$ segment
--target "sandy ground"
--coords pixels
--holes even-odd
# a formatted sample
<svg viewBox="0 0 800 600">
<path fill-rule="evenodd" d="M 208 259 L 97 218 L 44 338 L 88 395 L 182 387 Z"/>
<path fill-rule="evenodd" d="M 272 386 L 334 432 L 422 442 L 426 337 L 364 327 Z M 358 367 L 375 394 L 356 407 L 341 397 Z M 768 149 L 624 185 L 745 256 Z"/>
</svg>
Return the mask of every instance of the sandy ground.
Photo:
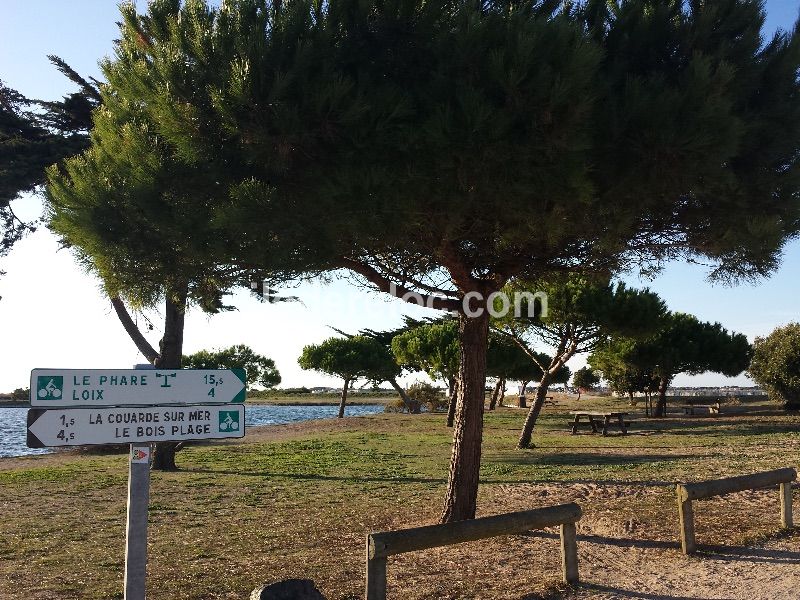
<svg viewBox="0 0 800 600">
<path fill-rule="evenodd" d="M 757 600 L 800 599 L 800 530 L 774 535 L 764 543 L 745 546 L 733 544 L 703 545 L 703 537 L 726 535 L 714 526 L 724 529 L 730 525 L 716 522 L 712 515 L 702 516 L 702 503 L 696 503 L 698 553 L 690 558 L 679 551 L 674 521 L 654 527 L 650 518 L 633 516 L 620 518 L 618 509 L 612 512 L 603 509 L 603 504 L 611 502 L 663 503 L 665 494 L 672 494 L 672 486 L 655 485 L 645 486 L 587 484 L 559 486 L 509 486 L 502 491 L 503 498 L 511 503 L 538 498 L 555 502 L 575 501 L 585 507 L 584 516 L 578 524 L 580 573 L 582 584 L 576 593 L 564 597 L 585 600 L 639 599 L 644 600 Z M 714 503 L 713 512 L 729 514 L 734 521 L 749 516 L 777 526 L 779 508 L 777 490 L 759 490 L 739 493 L 704 501 Z M 537 537 L 556 537 L 555 532 L 532 534 Z M 795 522 L 800 518 L 795 490 Z"/>
</svg>

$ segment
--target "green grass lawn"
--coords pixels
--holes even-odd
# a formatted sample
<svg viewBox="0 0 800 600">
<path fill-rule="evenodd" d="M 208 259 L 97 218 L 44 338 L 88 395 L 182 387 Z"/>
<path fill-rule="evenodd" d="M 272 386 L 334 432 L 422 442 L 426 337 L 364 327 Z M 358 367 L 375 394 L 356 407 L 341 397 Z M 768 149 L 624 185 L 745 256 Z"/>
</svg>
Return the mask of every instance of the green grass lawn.
<svg viewBox="0 0 800 600">
<path fill-rule="evenodd" d="M 367 532 L 436 522 L 445 489 L 451 440 L 443 415 L 382 415 L 305 424 L 288 431 L 275 427 L 248 435 L 244 442 L 189 447 L 179 454 L 180 473 L 153 473 L 150 512 L 149 598 L 240 599 L 260 583 L 291 577 L 312 577 L 329 599 L 362 597 L 364 540 Z M 797 465 L 800 459 L 800 418 L 762 411 L 721 417 L 673 417 L 659 421 L 637 418 L 631 436 L 569 435 L 567 407 L 545 410 L 535 435 L 536 449 L 521 451 L 513 449 L 525 412 L 507 408 L 486 415 L 479 513 L 492 514 L 575 500 L 585 508 L 586 532 L 598 532 L 598 522 L 613 528 L 637 522 L 637 534 L 650 539 L 675 540 L 674 483 Z M 125 455 L 93 456 L 60 453 L 52 456 L 0 461 L 0 598 L 121 599 L 127 474 Z M 557 542 L 547 539 L 534 542 L 542 547 L 531 564 L 531 538 L 512 536 L 498 540 L 406 555 L 390 561 L 390 593 L 396 598 L 522 598 L 520 591 L 558 595 Z M 742 543 L 774 533 L 777 518 L 763 511 L 715 511 L 713 502 L 698 517 L 698 540 L 713 543 Z M 497 554 L 521 565 L 512 582 L 497 576 L 491 565 Z"/>
</svg>

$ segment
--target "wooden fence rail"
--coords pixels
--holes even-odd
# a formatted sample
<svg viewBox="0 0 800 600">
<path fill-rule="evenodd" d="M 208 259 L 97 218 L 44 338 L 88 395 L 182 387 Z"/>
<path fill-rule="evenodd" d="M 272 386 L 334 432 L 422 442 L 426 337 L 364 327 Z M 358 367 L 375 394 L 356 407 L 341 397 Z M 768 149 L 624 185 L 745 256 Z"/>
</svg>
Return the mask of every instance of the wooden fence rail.
<svg viewBox="0 0 800 600">
<path fill-rule="evenodd" d="M 579 579 L 575 523 L 581 518 L 582 510 L 576 503 L 566 504 L 445 524 L 428 526 L 395 531 L 370 533 L 367 537 L 366 584 L 366 600 L 386 600 L 386 588 L 387 556 L 483 539 L 496 536 L 523 533 L 531 530 L 560 525 L 563 580 L 567 583 L 576 584 Z"/>
<path fill-rule="evenodd" d="M 796 479 L 796 471 L 791 468 L 784 468 L 775 470 L 748 475 L 688 484 L 677 484 L 677 496 L 681 538 L 681 546 L 684 554 L 690 554 L 696 551 L 693 508 L 692 501 L 695 500 L 747 490 L 779 485 L 781 512 L 781 526 L 785 528 L 793 527 L 791 482 Z"/>
</svg>

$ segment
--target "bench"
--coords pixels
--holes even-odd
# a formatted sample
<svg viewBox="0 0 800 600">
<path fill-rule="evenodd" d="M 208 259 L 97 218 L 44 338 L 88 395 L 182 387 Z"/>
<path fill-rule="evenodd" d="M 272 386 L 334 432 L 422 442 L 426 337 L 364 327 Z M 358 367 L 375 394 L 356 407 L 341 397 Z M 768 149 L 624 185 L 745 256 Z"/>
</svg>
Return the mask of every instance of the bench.
<svg viewBox="0 0 800 600">
<path fill-rule="evenodd" d="M 695 415 L 695 409 L 707 409 L 710 414 L 719 414 L 721 411 L 721 402 L 717 402 L 710 405 L 702 405 L 688 404 L 680 405 L 685 415 Z"/>
</svg>

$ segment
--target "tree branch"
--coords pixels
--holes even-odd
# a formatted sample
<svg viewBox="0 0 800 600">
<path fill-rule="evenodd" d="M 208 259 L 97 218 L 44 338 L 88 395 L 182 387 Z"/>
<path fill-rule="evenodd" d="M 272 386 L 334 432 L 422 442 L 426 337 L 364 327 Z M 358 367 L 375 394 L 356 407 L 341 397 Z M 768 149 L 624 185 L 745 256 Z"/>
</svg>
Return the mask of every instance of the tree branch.
<svg viewBox="0 0 800 600">
<path fill-rule="evenodd" d="M 491 328 L 496 332 L 506 336 L 509 338 L 522 349 L 525 354 L 532 360 L 543 373 L 546 372 L 545 366 L 541 364 L 536 355 L 528 346 L 526 342 L 521 337 L 516 334 L 496 327 Z"/>
<path fill-rule="evenodd" d="M 123 301 L 117 296 L 110 298 L 113 307 L 122 325 L 137 348 L 145 357 L 150 363 L 154 363 L 160 356 L 158 352 L 154 349 L 141 332 L 131 317 Z"/>
<path fill-rule="evenodd" d="M 420 304 L 414 299 L 418 298 L 422 300 L 424 306 L 440 310 L 457 311 L 461 309 L 461 304 L 458 300 L 451 298 L 444 298 L 434 295 L 425 294 L 409 289 L 404 286 L 391 281 L 371 266 L 343 256 L 340 262 L 342 267 L 350 270 L 360 275 L 376 286 L 381 291 L 387 293 L 413 304 Z"/>
</svg>

